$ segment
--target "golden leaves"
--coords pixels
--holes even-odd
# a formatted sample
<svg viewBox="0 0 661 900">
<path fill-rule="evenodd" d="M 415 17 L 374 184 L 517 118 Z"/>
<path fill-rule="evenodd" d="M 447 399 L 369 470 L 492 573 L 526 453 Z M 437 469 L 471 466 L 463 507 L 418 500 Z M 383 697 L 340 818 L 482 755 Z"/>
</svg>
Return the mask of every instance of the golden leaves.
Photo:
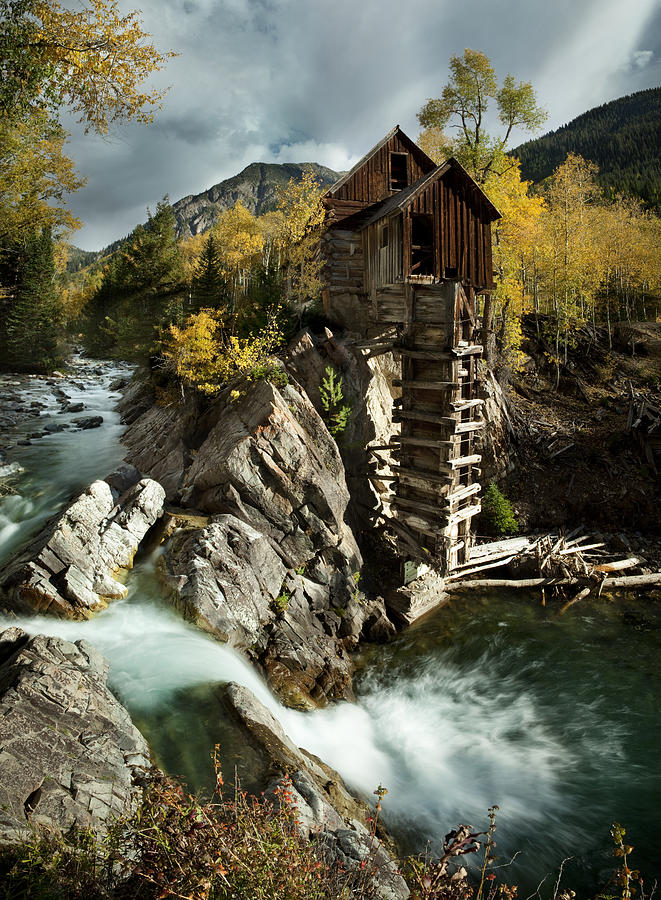
<svg viewBox="0 0 661 900">
<path fill-rule="evenodd" d="M 12 123 L 0 119 L 0 234 L 18 239 L 29 231 L 43 227 L 74 229 L 80 226 L 79 221 L 61 205 L 64 194 L 77 190 L 85 182 L 76 176 L 72 161 L 62 153 L 66 134 L 54 124 L 43 110 L 33 110 L 22 120 Z"/>
<path fill-rule="evenodd" d="M 177 55 L 171 52 L 160 53 L 151 42 L 150 36 L 142 27 L 138 10 L 124 15 L 119 11 L 118 0 L 87 0 L 82 9 L 69 10 L 55 0 L 34 0 L 33 11 L 38 30 L 34 51 L 39 62 L 50 63 L 50 80 L 48 85 L 41 85 L 55 95 L 58 103 L 68 104 L 81 115 L 80 121 L 86 123 L 86 129 L 106 133 L 110 121 L 136 119 L 143 122 L 152 121 L 152 109 L 162 101 L 164 91 L 145 90 L 141 87 L 151 74 L 161 69 L 168 58 Z"/>
<path fill-rule="evenodd" d="M 223 312 L 211 309 L 203 309 L 188 319 L 182 329 L 172 324 L 163 349 L 164 357 L 169 360 L 179 378 L 206 394 L 216 393 L 226 383 L 239 376 L 260 377 L 268 373 L 268 361 L 271 354 L 282 341 L 282 335 L 275 321 L 277 310 L 272 313 L 266 327 L 257 334 L 242 338 L 227 332 Z"/>
</svg>

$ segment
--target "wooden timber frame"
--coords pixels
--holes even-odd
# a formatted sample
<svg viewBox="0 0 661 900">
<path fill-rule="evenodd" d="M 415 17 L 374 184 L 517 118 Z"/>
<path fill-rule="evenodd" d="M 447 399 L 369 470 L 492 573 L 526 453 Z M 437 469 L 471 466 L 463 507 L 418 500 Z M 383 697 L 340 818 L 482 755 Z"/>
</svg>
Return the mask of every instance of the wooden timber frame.
<svg viewBox="0 0 661 900">
<path fill-rule="evenodd" d="M 325 195 L 327 227 L 322 244 L 325 261 L 324 304 L 327 314 L 380 352 L 391 350 L 401 359 L 401 377 L 392 384 L 402 392 L 394 401 L 392 421 L 401 427 L 383 450 L 390 451 L 392 493 L 389 498 L 392 530 L 396 534 L 403 558 L 430 562 L 445 575 L 468 561 L 471 542 L 470 519 L 480 511 L 479 456 L 473 447 L 476 433 L 482 426 L 480 411 L 482 402 L 477 396 L 477 365 L 482 349 L 475 341 L 477 333 L 476 298 L 492 289 L 491 222 L 501 215 L 454 158 L 437 167 L 397 126 Z"/>
</svg>

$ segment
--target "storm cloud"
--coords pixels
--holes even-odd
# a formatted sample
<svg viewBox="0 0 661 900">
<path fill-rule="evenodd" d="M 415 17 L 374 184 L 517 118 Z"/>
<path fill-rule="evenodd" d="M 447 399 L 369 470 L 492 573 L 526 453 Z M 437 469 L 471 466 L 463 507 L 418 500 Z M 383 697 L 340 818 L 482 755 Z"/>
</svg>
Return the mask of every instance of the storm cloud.
<svg viewBox="0 0 661 900">
<path fill-rule="evenodd" d="M 89 183 L 69 203 L 85 225 L 73 238 L 78 245 L 94 250 L 129 232 L 166 193 L 172 200 L 201 191 L 256 161 L 294 162 L 315 161 L 335 169 L 347 168 L 397 122 L 413 136 L 417 133 L 416 112 L 429 96 L 437 96 L 448 77 L 448 58 L 470 46 L 489 55 L 500 78 L 510 71 L 517 80 L 531 81 L 549 114 L 548 129 L 560 126 L 587 109 L 627 93 L 661 83 L 661 0 L 641 0 L 627 4 L 617 0 L 424 0 L 190 0 L 140 0 L 144 24 L 161 50 L 172 49 L 179 53 L 154 80 L 156 87 L 170 87 L 154 125 L 116 127 L 107 141 L 85 134 L 72 122 L 64 122 L 72 133 L 69 151 Z"/>
</svg>

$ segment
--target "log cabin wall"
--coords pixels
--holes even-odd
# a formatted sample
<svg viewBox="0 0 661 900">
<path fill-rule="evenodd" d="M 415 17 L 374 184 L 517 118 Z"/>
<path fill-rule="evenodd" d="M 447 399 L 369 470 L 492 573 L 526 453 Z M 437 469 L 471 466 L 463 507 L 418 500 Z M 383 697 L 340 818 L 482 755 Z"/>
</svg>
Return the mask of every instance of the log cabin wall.
<svg viewBox="0 0 661 900">
<path fill-rule="evenodd" d="M 369 310 L 365 288 L 365 263 L 362 236 L 356 231 L 339 227 L 327 230 L 322 237 L 322 252 L 325 262 L 322 274 L 326 287 L 322 292 L 322 299 L 325 313 L 330 319 L 348 330 L 364 334 L 369 330 L 370 323 Z"/>
</svg>

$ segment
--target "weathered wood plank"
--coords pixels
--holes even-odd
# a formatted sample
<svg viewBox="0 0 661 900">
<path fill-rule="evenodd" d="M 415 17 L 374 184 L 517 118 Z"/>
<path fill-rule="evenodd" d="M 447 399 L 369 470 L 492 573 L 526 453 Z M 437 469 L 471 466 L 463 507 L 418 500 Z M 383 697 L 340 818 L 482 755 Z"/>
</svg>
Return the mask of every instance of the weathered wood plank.
<svg viewBox="0 0 661 900">
<path fill-rule="evenodd" d="M 436 449 L 437 448 L 454 448 L 455 444 L 451 441 L 439 440 L 396 435 L 391 438 L 392 443 L 391 446 L 397 446 L 398 444 L 425 447 Z"/>
<path fill-rule="evenodd" d="M 461 386 L 459 382 L 449 381 L 430 381 L 415 379 L 393 379 L 393 385 L 399 387 L 424 390 L 441 390 L 445 391 L 458 390 Z"/>
<path fill-rule="evenodd" d="M 449 427 L 454 429 L 458 423 L 454 418 L 433 413 L 429 413 L 414 409 L 410 410 L 399 410 L 393 414 L 393 421 L 398 421 L 404 419 L 414 421 L 419 421 L 425 423 L 438 424 Z"/>
</svg>

